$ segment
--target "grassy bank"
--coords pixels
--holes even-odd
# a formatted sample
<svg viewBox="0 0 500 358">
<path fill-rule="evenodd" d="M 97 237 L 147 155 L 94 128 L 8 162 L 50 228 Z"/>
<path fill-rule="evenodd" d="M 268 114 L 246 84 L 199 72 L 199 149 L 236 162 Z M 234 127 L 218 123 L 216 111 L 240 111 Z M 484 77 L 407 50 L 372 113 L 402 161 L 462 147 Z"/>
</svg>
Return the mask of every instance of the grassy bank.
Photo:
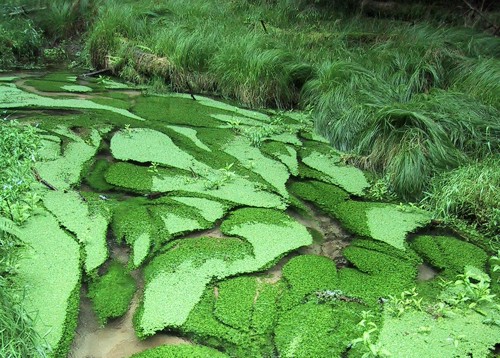
<svg viewBox="0 0 500 358">
<path fill-rule="evenodd" d="M 499 153 L 500 42 L 497 38 L 470 28 L 439 24 L 440 14 L 428 17 L 428 21 L 412 21 L 362 16 L 354 6 L 328 8 L 296 1 L 251 1 L 213 2 L 183 1 L 127 3 L 107 1 L 99 9 L 98 16 L 86 39 L 86 52 L 94 68 L 109 68 L 126 80 L 150 84 L 156 90 L 216 94 L 253 108 L 274 107 L 282 110 L 296 108 L 310 111 L 317 129 L 330 140 L 332 146 L 347 153 L 345 161 L 375 172 L 385 193 L 393 193 L 406 200 L 421 200 L 434 186 L 429 183 L 435 175 L 478 162 Z M 430 196 L 448 195 L 441 191 L 433 191 Z M 467 212 L 458 216 L 465 219 L 473 213 Z"/>
</svg>

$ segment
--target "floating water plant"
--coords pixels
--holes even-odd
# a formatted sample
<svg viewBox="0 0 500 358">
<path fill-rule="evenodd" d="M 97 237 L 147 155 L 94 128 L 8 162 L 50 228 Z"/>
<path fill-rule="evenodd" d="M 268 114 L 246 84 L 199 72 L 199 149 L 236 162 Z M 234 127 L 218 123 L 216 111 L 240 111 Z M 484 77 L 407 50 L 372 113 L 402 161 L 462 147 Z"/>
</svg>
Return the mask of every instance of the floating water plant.
<svg viewBox="0 0 500 358">
<path fill-rule="evenodd" d="M 63 227 L 75 234 L 78 240 L 84 248 L 84 263 L 85 271 L 89 274 L 101 266 L 106 260 L 108 256 L 108 252 L 106 239 L 108 223 L 107 215 L 97 212 L 91 212 L 88 204 L 82 196 L 78 192 L 70 191 L 65 192 L 59 191 L 47 191 L 43 197 L 43 202 L 45 206 L 57 219 Z"/>
<path fill-rule="evenodd" d="M 93 308 L 97 315 L 100 324 L 104 326 L 109 319 L 120 317 L 125 314 L 130 304 L 136 288 L 135 283 L 131 275 L 127 272 L 125 267 L 116 261 L 112 261 L 105 274 L 96 278 L 90 282 L 88 292 L 88 297 L 92 300 Z"/>
<path fill-rule="evenodd" d="M 234 239 L 221 239 L 209 238 L 182 240 L 164 254 L 156 257 L 146 269 L 146 283 L 143 306 L 137 318 L 137 326 L 140 335 L 149 335 L 162 328 L 180 326 L 185 322 L 190 312 L 200 299 L 207 284 L 214 278 L 220 279 L 240 273 L 253 272 L 264 268 L 284 254 L 294 249 L 312 243 L 312 238 L 305 228 L 283 213 L 267 209 L 242 209 L 234 212 L 222 225 L 221 229 L 225 234 L 239 236 L 245 239 L 247 243 Z M 229 246 L 233 253 L 224 247 Z"/>
<path fill-rule="evenodd" d="M 26 299 L 23 303 L 28 312 L 35 312 L 35 328 L 51 347 L 53 357 L 59 357 L 66 356 L 74 336 L 77 323 L 80 285 L 80 247 L 75 240 L 61 229 L 56 219 L 49 212 L 43 211 L 37 215 L 30 218 L 20 230 L 20 236 L 25 245 L 19 264 L 18 273 L 15 280 L 25 288 Z"/>
</svg>

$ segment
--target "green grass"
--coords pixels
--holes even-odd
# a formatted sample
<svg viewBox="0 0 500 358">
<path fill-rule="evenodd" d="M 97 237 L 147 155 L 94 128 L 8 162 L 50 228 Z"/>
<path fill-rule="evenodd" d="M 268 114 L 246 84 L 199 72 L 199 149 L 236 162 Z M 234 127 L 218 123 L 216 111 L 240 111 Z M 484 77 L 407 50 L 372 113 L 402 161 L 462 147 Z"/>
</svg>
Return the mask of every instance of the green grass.
<svg viewBox="0 0 500 358">
<path fill-rule="evenodd" d="M 435 177 L 431 183 L 431 189 L 426 195 L 423 201 L 424 205 L 438 218 L 451 223 L 457 218 L 476 228 L 489 237 L 494 248 L 500 241 L 500 195 L 498 189 L 500 185 L 500 160 L 496 157 L 490 157 L 481 162 L 472 162 L 443 175 Z"/>
</svg>

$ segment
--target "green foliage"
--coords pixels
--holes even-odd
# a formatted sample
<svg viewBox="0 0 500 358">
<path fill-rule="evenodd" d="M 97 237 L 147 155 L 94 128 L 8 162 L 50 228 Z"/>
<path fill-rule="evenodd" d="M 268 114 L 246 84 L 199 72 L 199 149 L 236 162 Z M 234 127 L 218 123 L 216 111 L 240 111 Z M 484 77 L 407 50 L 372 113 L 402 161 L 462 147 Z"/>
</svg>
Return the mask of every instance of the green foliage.
<svg viewBox="0 0 500 358">
<path fill-rule="evenodd" d="M 465 242 L 454 237 L 448 236 L 417 236 L 411 243 L 411 247 L 428 262 L 436 268 L 444 270 L 442 274 L 447 278 L 450 279 L 463 272 L 465 266 L 474 266 L 480 269 L 484 269 L 487 259 L 487 254 L 480 248 L 470 243 Z"/>
<path fill-rule="evenodd" d="M 143 352 L 132 355 L 131 358 L 183 358 L 187 357 L 198 358 L 222 358 L 227 357 L 227 355 L 216 350 L 207 347 L 194 345 L 165 345 L 154 348 L 147 350 Z"/>
<path fill-rule="evenodd" d="M 96 278 L 89 283 L 88 296 L 92 301 L 93 307 L 97 315 L 100 324 L 104 326 L 109 319 L 120 317 L 126 313 L 130 304 L 132 298 L 136 289 L 134 280 L 131 275 L 127 272 L 126 268 L 114 260 L 108 268 L 105 274 Z"/>
<path fill-rule="evenodd" d="M 42 46 L 43 40 L 41 32 L 30 19 L 6 19 L 0 15 L 0 51 L 2 55 L 0 59 L 0 69 L 6 69 L 11 68 L 18 64 L 22 64 L 27 65 L 29 61 L 35 62 L 40 53 L 40 47 Z"/>
<path fill-rule="evenodd" d="M 500 242 L 500 194 L 498 188 L 500 184 L 500 158 L 492 157 L 480 162 L 471 163 L 432 179 L 430 191 L 426 195 L 423 202 L 434 214 L 438 218 L 451 223 L 455 219 L 459 219 L 476 228 L 496 242 Z"/>
<path fill-rule="evenodd" d="M 15 292 L 10 281 L 2 276 L 0 276 L 0 320 L 2 328 L 0 335 L 0 351 L 2 356 L 16 358 L 26 357 L 28 356 L 47 357 L 49 349 L 40 334 L 34 328 L 34 322 L 22 304 L 22 292 Z"/>
<path fill-rule="evenodd" d="M 29 190 L 34 181 L 32 170 L 38 157 L 37 152 L 40 147 L 40 139 L 32 126 L 22 125 L 8 119 L 3 119 L 0 128 L 0 165 L 2 169 L 0 176 L 0 186 L 2 189 L 0 192 L 0 216 L 6 217 L 20 223 L 24 222 L 29 216 L 30 211 L 32 211 L 37 201 L 37 196 Z"/>
<path fill-rule="evenodd" d="M 492 304 L 496 295 L 491 293 L 490 285 L 491 279 L 488 275 L 479 269 L 473 266 L 465 266 L 463 274 L 458 275 L 456 281 L 446 283 L 445 287 L 439 298 L 448 305 L 454 308 L 466 308 L 475 310 L 480 313 L 484 314 L 482 310 L 484 306 Z"/>
</svg>

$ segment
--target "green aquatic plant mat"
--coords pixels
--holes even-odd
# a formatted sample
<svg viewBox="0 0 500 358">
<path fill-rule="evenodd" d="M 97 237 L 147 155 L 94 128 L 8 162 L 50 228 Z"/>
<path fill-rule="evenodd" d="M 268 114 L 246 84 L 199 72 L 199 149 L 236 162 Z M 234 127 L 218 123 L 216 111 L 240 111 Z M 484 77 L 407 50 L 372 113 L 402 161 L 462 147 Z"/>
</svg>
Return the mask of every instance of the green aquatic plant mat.
<svg viewBox="0 0 500 358">
<path fill-rule="evenodd" d="M 69 92 L 84 93 L 91 92 L 94 90 L 90 87 L 81 85 L 64 85 L 60 87 L 63 91 Z"/>
<path fill-rule="evenodd" d="M 282 133 L 269 136 L 269 140 L 286 144 L 289 144 L 295 146 L 300 147 L 302 144 L 301 140 L 298 138 L 296 133 L 284 132 L 286 133 Z"/>
<path fill-rule="evenodd" d="M 247 278 L 258 283 L 254 287 L 257 291 L 243 289 L 247 286 L 228 284 L 236 290 L 226 291 L 235 301 L 239 297 L 247 302 L 254 303 L 249 307 L 250 311 L 240 310 L 246 316 L 250 315 L 250 326 L 243 330 L 239 330 L 222 322 L 234 320 L 234 315 L 231 310 L 231 306 L 225 306 L 233 300 L 222 299 L 220 295 L 220 289 L 208 286 L 200 300 L 190 313 L 188 318 L 181 328 L 183 334 L 196 337 L 195 339 L 217 348 L 223 348 L 226 353 L 233 357 L 247 356 L 252 357 L 268 357 L 273 355 L 272 333 L 277 317 L 276 306 L 279 293 L 278 285 L 265 284 L 259 281 L 254 277 Z M 217 308 L 219 311 L 216 317 Z M 225 301 L 220 303 L 221 299 Z"/>
<path fill-rule="evenodd" d="M 94 279 L 89 283 L 88 290 L 88 296 L 92 302 L 93 308 L 97 316 L 100 325 L 104 326 L 109 319 L 117 318 L 123 316 L 127 311 L 136 289 L 135 281 L 123 265 L 116 261 L 112 261 L 105 274 Z"/>
<path fill-rule="evenodd" d="M 18 79 L 20 78 L 16 76 L 0 76 L 0 83 L 3 82 L 13 82 Z"/>
<path fill-rule="evenodd" d="M 442 276 L 450 279 L 463 272 L 465 266 L 474 266 L 482 270 L 485 269 L 488 258 L 487 253 L 480 248 L 470 243 L 464 241 L 452 236 L 442 236 L 420 235 L 412 240 L 410 244 L 413 249 L 425 259 L 430 265 L 443 271 Z"/>
<path fill-rule="evenodd" d="M 108 111 L 136 120 L 143 121 L 144 119 L 124 109 L 100 104 L 84 99 L 59 99 L 41 96 L 31 93 L 23 91 L 15 87 L 0 84 L 0 108 L 8 109 L 9 108 L 21 108 L 25 107 L 34 108 L 42 108 L 79 109 L 99 110 Z"/>
<path fill-rule="evenodd" d="M 27 311 L 32 313 L 36 330 L 52 348 L 52 357 L 66 357 L 71 344 L 77 324 L 80 286 L 80 248 L 77 242 L 60 228 L 59 223 L 50 213 L 43 211 L 29 219 L 19 230 L 21 240 L 25 243 L 18 264 L 17 275 L 12 277 L 20 286 L 25 288 L 25 297 L 24 304 Z"/>
<path fill-rule="evenodd" d="M 211 152 L 211 149 L 205 145 L 202 141 L 199 140 L 197 136 L 197 132 L 195 129 L 186 127 L 179 126 L 175 126 L 170 125 L 168 128 L 186 137 L 192 141 L 197 147 L 209 152 Z"/>
<path fill-rule="evenodd" d="M 173 125 L 180 125 L 198 127 L 217 127 L 221 122 L 213 118 L 209 115 L 219 112 L 229 114 L 227 111 L 223 111 L 207 107 L 200 104 L 200 101 L 194 101 L 190 98 L 183 98 L 175 96 L 141 96 L 136 98 L 136 102 L 132 109 L 132 112 L 143 118 L 147 118 L 149 120 L 161 122 Z"/>
<path fill-rule="evenodd" d="M 196 208 L 201 216 L 206 220 L 213 223 L 224 216 L 227 206 L 219 202 L 207 199 L 202 198 L 190 197 L 170 197 L 171 199 L 179 202 L 186 205 Z"/>
<path fill-rule="evenodd" d="M 226 202 L 242 205 L 286 209 L 286 203 L 282 197 L 264 190 L 259 183 L 255 183 L 241 176 L 228 176 L 224 170 L 212 171 L 207 178 L 196 177 L 191 173 L 159 168 L 157 174 L 152 173 L 148 168 L 126 163 L 116 163 L 111 165 L 105 176 L 107 182 L 113 185 L 130 191 L 142 193 L 157 192 L 165 193 L 174 192 L 174 193 L 208 197 Z"/>
<path fill-rule="evenodd" d="M 243 276 L 221 282 L 218 286 L 218 296 L 216 301 L 214 313 L 215 317 L 225 324 L 241 331 L 247 331 L 250 329 L 252 314 L 257 288 L 257 280 L 253 277 L 247 276 Z"/>
<path fill-rule="evenodd" d="M 106 171 L 110 168 L 110 163 L 105 159 L 97 159 L 87 174 L 84 180 L 86 184 L 90 186 L 94 190 L 98 192 L 103 192 L 111 190 L 115 187 L 107 182 L 106 183 L 105 176 Z"/>
<path fill-rule="evenodd" d="M 283 294 L 280 301 L 280 306 L 281 310 L 288 310 L 297 305 L 303 302 L 305 297 L 316 292 L 328 290 L 333 291 L 337 288 L 338 284 L 337 270 L 334 261 L 324 256 L 308 255 L 302 255 L 293 258 L 285 264 L 282 270 L 283 278 L 287 285 L 287 289 Z"/>
<path fill-rule="evenodd" d="M 271 141 L 271 142 L 264 142 L 260 149 L 263 153 L 269 156 L 273 157 L 278 160 L 285 165 L 293 176 L 297 176 L 299 173 L 298 166 L 297 151 L 292 146 L 283 144 L 283 143 Z"/>
<path fill-rule="evenodd" d="M 259 149 L 251 145 L 250 141 L 245 138 L 238 137 L 226 145 L 223 150 L 234 157 L 244 166 L 250 170 L 260 175 L 263 179 L 274 187 L 280 195 L 287 197 L 288 193 L 285 185 L 289 177 L 289 173 L 285 165 L 263 155 Z"/>
<path fill-rule="evenodd" d="M 334 158 L 315 151 L 307 155 L 302 157 L 302 162 L 308 166 L 326 175 L 327 180 L 328 182 L 339 186 L 348 192 L 359 196 L 363 196 L 365 190 L 370 186 L 363 172 L 355 167 L 340 165 L 340 157 Z"/>
<path fill-rule="evenodd" d="M 185 239 L 175 243 L 176 245 L 164 254 L 156 257 L 146 268 L 145 274 L 146 282 L 143 305 L 137 320 L 138 335 L 147 336 L 166 327 L 177 327 L 183 324 L 203 293 L 206 285 L 214 278 L 220 279 L 237 274 L 253 272 L 263 269 L 288 252 L 312 243 L 312 239 L 307 229 L 282 212 L 268 209 L 247 209 L 236 210 L 221 226 L 222 232 L 227 235 L 234 235 L 244 238 L 250 248 L 245 243 L 235 239 L 219 239 L 213 238 Z M 231 245 L 232 253 L 223 246 Z M 190 251 L 197 246 L 197 251 Z"/>
<path fill-rule="evenodd" d="M 38 151 L 38 155 L 40 160 L 45 161 L 54 160 L 61 156 L 61 140 L 58 136 L 48 135 L 43 135 L 41 141 L 41 147 Z"/>
<path fill-rule="evenodd" d="M 424 227 L 431 222 L 431 214 L 417 208 L 384 203 L 347 200 L 347 195 L 339 189 L 324 183 L 313 181 L 312 182 L 294 183 L 290 186 L 291 192 L 300 198 L 312 202 L 328 214 L 341 222 L 346 229 L 355 234 L 388 243 L 396 248 L 404 250 L 405 248 L 407 234 L 413 232 L 419 228 Z"/>
<path fill-rule="evenodd" d="M 59 133 L 65 135 L 67 139 L 70 138 L 61 155 L 53 160 L 41 161 L 36 163 L 35 167 L 40 177 L 59 190 L 66 190 L 79 183 L 85 164 L 90 161 L 97 151 L 101 140 L 101 136 L 97 130 L 92 129 L 87 139 L 83 139 L 66 128 L 59 128 Z"/>
<path fill-rule="evenodd" d="M 43 204 L 57 219 L 63 227 L 75 234 L 78 240 L 84 248 L 84 267 L 86 272 L 90 274 L 102 265 L 106 260 L 108 256 L 108 252 L 106 239 L 109 217 L 105 212 L 92 212 L 88 204 L 78 192 L 72 191 L 63 192 L 61 191 L 47 191 L 43 197 Z"/>
<path fill-rule="evenodd" d="M 125 161 L 130 160 L 142 163 L 156 163 L 181 169 L 194 171 L 198 174 L 202 172 L 212 170 L 209 166 L 196 160 L 195 158 L 174 144 L 170 138 L 166 134 L 151 129 L 143 128 L 134 128 L 134 129 L 119 131 L 112 137 L 110 148 L 114 158 Z"/>
<path fill-rule="evenodd" d="M 485 317 L 477 312 L 471 310 L 449 317 L 436 319 L 424 311 L 410 311 L 397 318 L 388 313 L 384 313 L 384 324 L 380 331 L 377 343 L 389 351 L 393 357 L 406 357 L 410 358 L 431 357 L 459 357 L 464 358 L 469 357 L 480 358 L 490 356 L 491 350 L 500 340 L 500 330 L 497 325 L 489 325 L 484 323 Z"/>
<path fill-rule="evenodd" d="M 98 97 L 93 97 L 89 100 L 98 104 L 112 107 L 116 108 L 120 108 L 124 110 L 130 110 L 132 106 L 131 101 L 130 103 L 129 98 L 127 95 L 123 100 L 122 98 L 104 97 L 105 94 L 103 94 Z"/>
<path fill-rule="evenodd" d="M 131 356 L 131 358 L 201 358 L 225 358 L 230 357 L 225 354 L 214 349 L 207 347 L 196 345 L 164 345 L 155 348 L 149 349 L 140 353 L 137 353 Z"/>
<path fill-rule="evenodd" d="M 119 241 L 125 240 L 128 245 L 132 247 L 131 266 L 135 268 L 140 266 L 150 252 L 174 237 L 184 233 L 210 228 L 213 222 L 219 218 L 210 215 L 215 213 L 210 210 L 210 200 L 195 198 L 185 198 L 189 204 L 182 203 L 184 197 L 179 201 L 166 198 L 151 200 L 138 198 L 129 200 L 118 205 L 115 209 L 112 224 L 114 233 Z M 205 219 L 200 210 L 192 205 L 197 202 L 205 206 L 205 210 L 210 211 L 208 216 L 215 220 L 211 221 Z M 219 204 L 213 201 L 214 205 Z"/>
<path fill-rule="evenodd" d="M 221 122 L 230 125 L 227 127 L 236 129 L 238 128 L 242 128 L 242 126 L 250 126 L 254 127 L 258 126 L 262 126 L 263 122 L 247 117 L 239 116 L 234 113 L 232 114 L 212 114 L 211 117 Z"/>
<path fill-rule="evenodd" d="M 148 193 L 152 191 L 153 181 L 154 174 L 146 167 L 136 165 L 124 162 L 115 162 L 117 163 L 112 163 L 104 174 L 105 181 L 110 185 L 123 189 L 125 191 L 129 191 L 137 193 Z M 180 184 L 176 189 L 181 188 Z M 160 168 L 159 172 L 163 172 Z"/>
<path fill-rule="evenodd" d="M 356 303 L 338 303 L 337 305 L 321 304 L 312 301 L 297 306 L 281 315 L 274 332 L 275 338 L 274 340 L 280 357 L 341 357 L 353 338 L 360 335 L 360 328 L 357 324 L 360 320 L 360 311 L 365 308 Z"/>
<path fill-rule="evenodd" d="M 349 199 L 349 194 L 344 190 L 336 186 L 318 181 L 304 181 L 302 182 L 294 182 L 288 187 L 291 193 L 295 195 L 299 198 L 316 204 L 322 210 L 331 215 L 337 207 Z"/>
</svg>

